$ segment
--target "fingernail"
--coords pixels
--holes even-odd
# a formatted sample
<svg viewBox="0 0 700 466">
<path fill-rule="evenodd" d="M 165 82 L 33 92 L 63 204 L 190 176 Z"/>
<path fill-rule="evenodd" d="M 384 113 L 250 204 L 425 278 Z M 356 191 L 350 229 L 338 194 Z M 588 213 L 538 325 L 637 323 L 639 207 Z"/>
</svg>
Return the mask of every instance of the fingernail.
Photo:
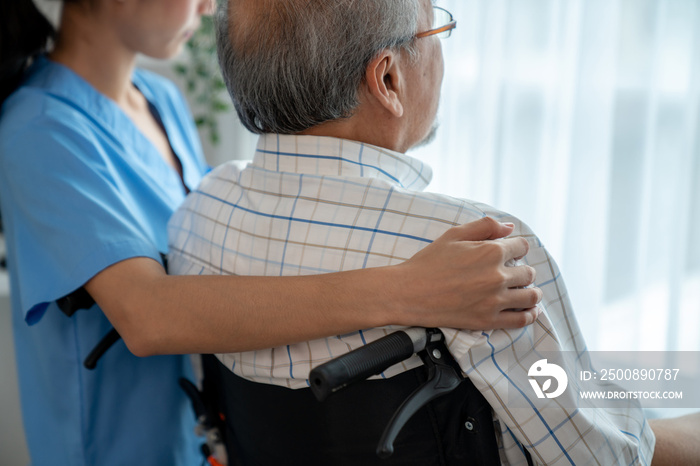
<svg viewBox="0 0 700 466">
<path fill-rule="evenodd" d="M 514 227 L 514 223 L 506 222 L 501 222 L 501 224 L 507 227 L 515 228 Z"/>
</svg>

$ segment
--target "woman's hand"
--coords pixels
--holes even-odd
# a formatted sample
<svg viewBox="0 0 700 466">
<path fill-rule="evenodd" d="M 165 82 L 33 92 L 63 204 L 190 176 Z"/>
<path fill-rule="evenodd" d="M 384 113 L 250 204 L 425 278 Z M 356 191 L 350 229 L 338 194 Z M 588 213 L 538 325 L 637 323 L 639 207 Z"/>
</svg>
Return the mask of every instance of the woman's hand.
<svg viewBox="0 0 700 466">
<path fill-rule="evenodd" d="M 524 288 L 535 281 L 535 269 L 526 265 L 506 266 L 507 262 L 522 258 L 529 250 L 528 242 L 523 238 L 509 238 L 498 241 L 489 241 L 507 236 L 513 231 L 513 224 L 502 224 L 488 217 L 452 228 L 409 260 L 397 266 L 402 275 L 391 291 L 398 296 L 400 306 L 409 311 L 408 315 L 399 320 L 410 325 L 429 327 L 447 327 L 477 330 L 504 328 L 519 328 L 533 323 L 539 314 L 537 306 L 543 293 L 536 287 Z"/>
</svg>

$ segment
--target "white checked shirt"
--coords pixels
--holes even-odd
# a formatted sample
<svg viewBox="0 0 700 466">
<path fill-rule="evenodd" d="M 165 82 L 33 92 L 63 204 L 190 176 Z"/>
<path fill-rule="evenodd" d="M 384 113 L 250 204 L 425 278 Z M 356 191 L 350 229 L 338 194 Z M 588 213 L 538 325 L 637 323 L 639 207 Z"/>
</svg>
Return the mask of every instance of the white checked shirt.
<svg viewBox="0 0 700 466">
<path fill-rule="evenodd" d="M 252 163 L 242 170 L 232 163 L 222 165 L 209 174 L 170 220 L 169 229 L 171 247 L 170 272 L 178 274 L 305 275 L 395 264 L 405 261 L 452 226 L 487 216 L 516 224 L 513 235 L 527 238 L 531 248 L 524 261 L 537 270 L 537 286 L 543 290 L 542 313 L 535 324 L 519 330 L 465 331 L 442 328 L 451 354 L 494 409 L 501 457 L 503 464 L 527 464 L 521 448 L 526 448 L 537 464 L 584 464 L 609 465 L 650 464 L 655 439 L 638 404 L 631 401 L 624 408 L 596 408 L 589 401 L 575 401 L 578 370 L 589 368 L 587 350 L 558 268 L 533 232 L 522 221 L 486 205 L 422 191 L 431 180 L 431 169 L 412 157 L 369 145 L 327 137 L 268 135 L 261 137 Z M 259 351 L 217 355 L 235 374 L 254 381 L 296 388 L 307 387 L 310 368 L 401 328 L 385 327 Z M 557 361 L 566 370 L 569 382 L 565 393 L 557 398 L 537 398 L 529 381 L 528 368 L 547 351 L 576 355 L 574 360 Z M 421 364 L 416 356 L 387 370 L 381 377 L 390 377 Z M 576 404 L 564 406 L 563 399 Z"/>
</svg>

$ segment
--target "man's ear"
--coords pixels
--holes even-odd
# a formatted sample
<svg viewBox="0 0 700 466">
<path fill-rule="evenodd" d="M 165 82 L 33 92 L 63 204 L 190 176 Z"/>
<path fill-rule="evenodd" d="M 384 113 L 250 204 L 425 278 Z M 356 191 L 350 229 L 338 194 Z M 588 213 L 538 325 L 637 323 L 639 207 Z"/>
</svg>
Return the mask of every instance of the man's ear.
<svg viewBox="0 0 700 466">
<path fill-rule="evenodd" d="M 396 117 L 400 118 L 403 114 L 404 109 L 400 99 L 403 83 L 401 71 L 397 54 L 389 50 L 384 50 L 377 55 L 367 66 L 365 76 L 369 94 L 375 98 L 382 106 Z"/>
</svg>

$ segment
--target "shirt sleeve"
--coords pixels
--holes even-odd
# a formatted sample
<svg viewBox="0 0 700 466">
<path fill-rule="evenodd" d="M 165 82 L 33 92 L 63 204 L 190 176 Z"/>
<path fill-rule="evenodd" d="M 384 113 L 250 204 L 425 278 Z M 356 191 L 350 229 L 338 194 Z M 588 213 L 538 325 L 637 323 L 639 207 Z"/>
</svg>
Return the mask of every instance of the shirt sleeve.
<svg viewBox="0 0 700 466">
<path fill-rule="evenodd" d="M 578 396 L 582 389 L 577 375 L 580 370 L 592 370 L 589 353 L 557 264 L 531 229 L 519 219 L 483 204 L 475 204 L 487 215 L 501 221 L 514 223 L 515 229 L 512 236 L 521 236 L 529 242 L 530 248 L 523 261 L 536 269 L 536 284 L 544 294 L 539 306 L 542 312 L 535 323 L 521 329 L 469 332 L 466 337 L 446 335 L 448 341 L 464 340 L 463 345 L 455 344 L 456 358 L 462 369 L 489 402 L 500 425 L 498 429 L 502 442 L 502 456 L 505 464 L 526 464 L 525 451 L 529 453 L 534 464 L 589 464 L 594 457 L 598 464 L 649 465 L 653 452 L 655 440 L 640 404 L 634 399 L 626 400 L 614 406 L 602 406 Z M 540 365 L 549 368 L 558 365 L 556 391 L 546 395 L 535 391 L 533 381 L 537 381 L 537 369 Z M 613 389 L 610 383 L 592 380 L 591 385 L 603 390 Z"/>
<path fill-rule="evenodd" d="M 120 161 L 102 148 L 97 135 L 79 129 L 80 121 L 63 121 L 43 117 L 3 142 L 0 178 L 3 188 L 3 214 L 13 230 L 8 236 L 8 246 L 13 249 L 21 308 L 28 323 L 36 323 L 42 316 L 47 304 L 76 290 L 105 267 L 128 258 L 142 256 L 159 259 L 159 253 L 133 206 L 138 200 L 133 198 L 118 175 Z"/>
</svg>

